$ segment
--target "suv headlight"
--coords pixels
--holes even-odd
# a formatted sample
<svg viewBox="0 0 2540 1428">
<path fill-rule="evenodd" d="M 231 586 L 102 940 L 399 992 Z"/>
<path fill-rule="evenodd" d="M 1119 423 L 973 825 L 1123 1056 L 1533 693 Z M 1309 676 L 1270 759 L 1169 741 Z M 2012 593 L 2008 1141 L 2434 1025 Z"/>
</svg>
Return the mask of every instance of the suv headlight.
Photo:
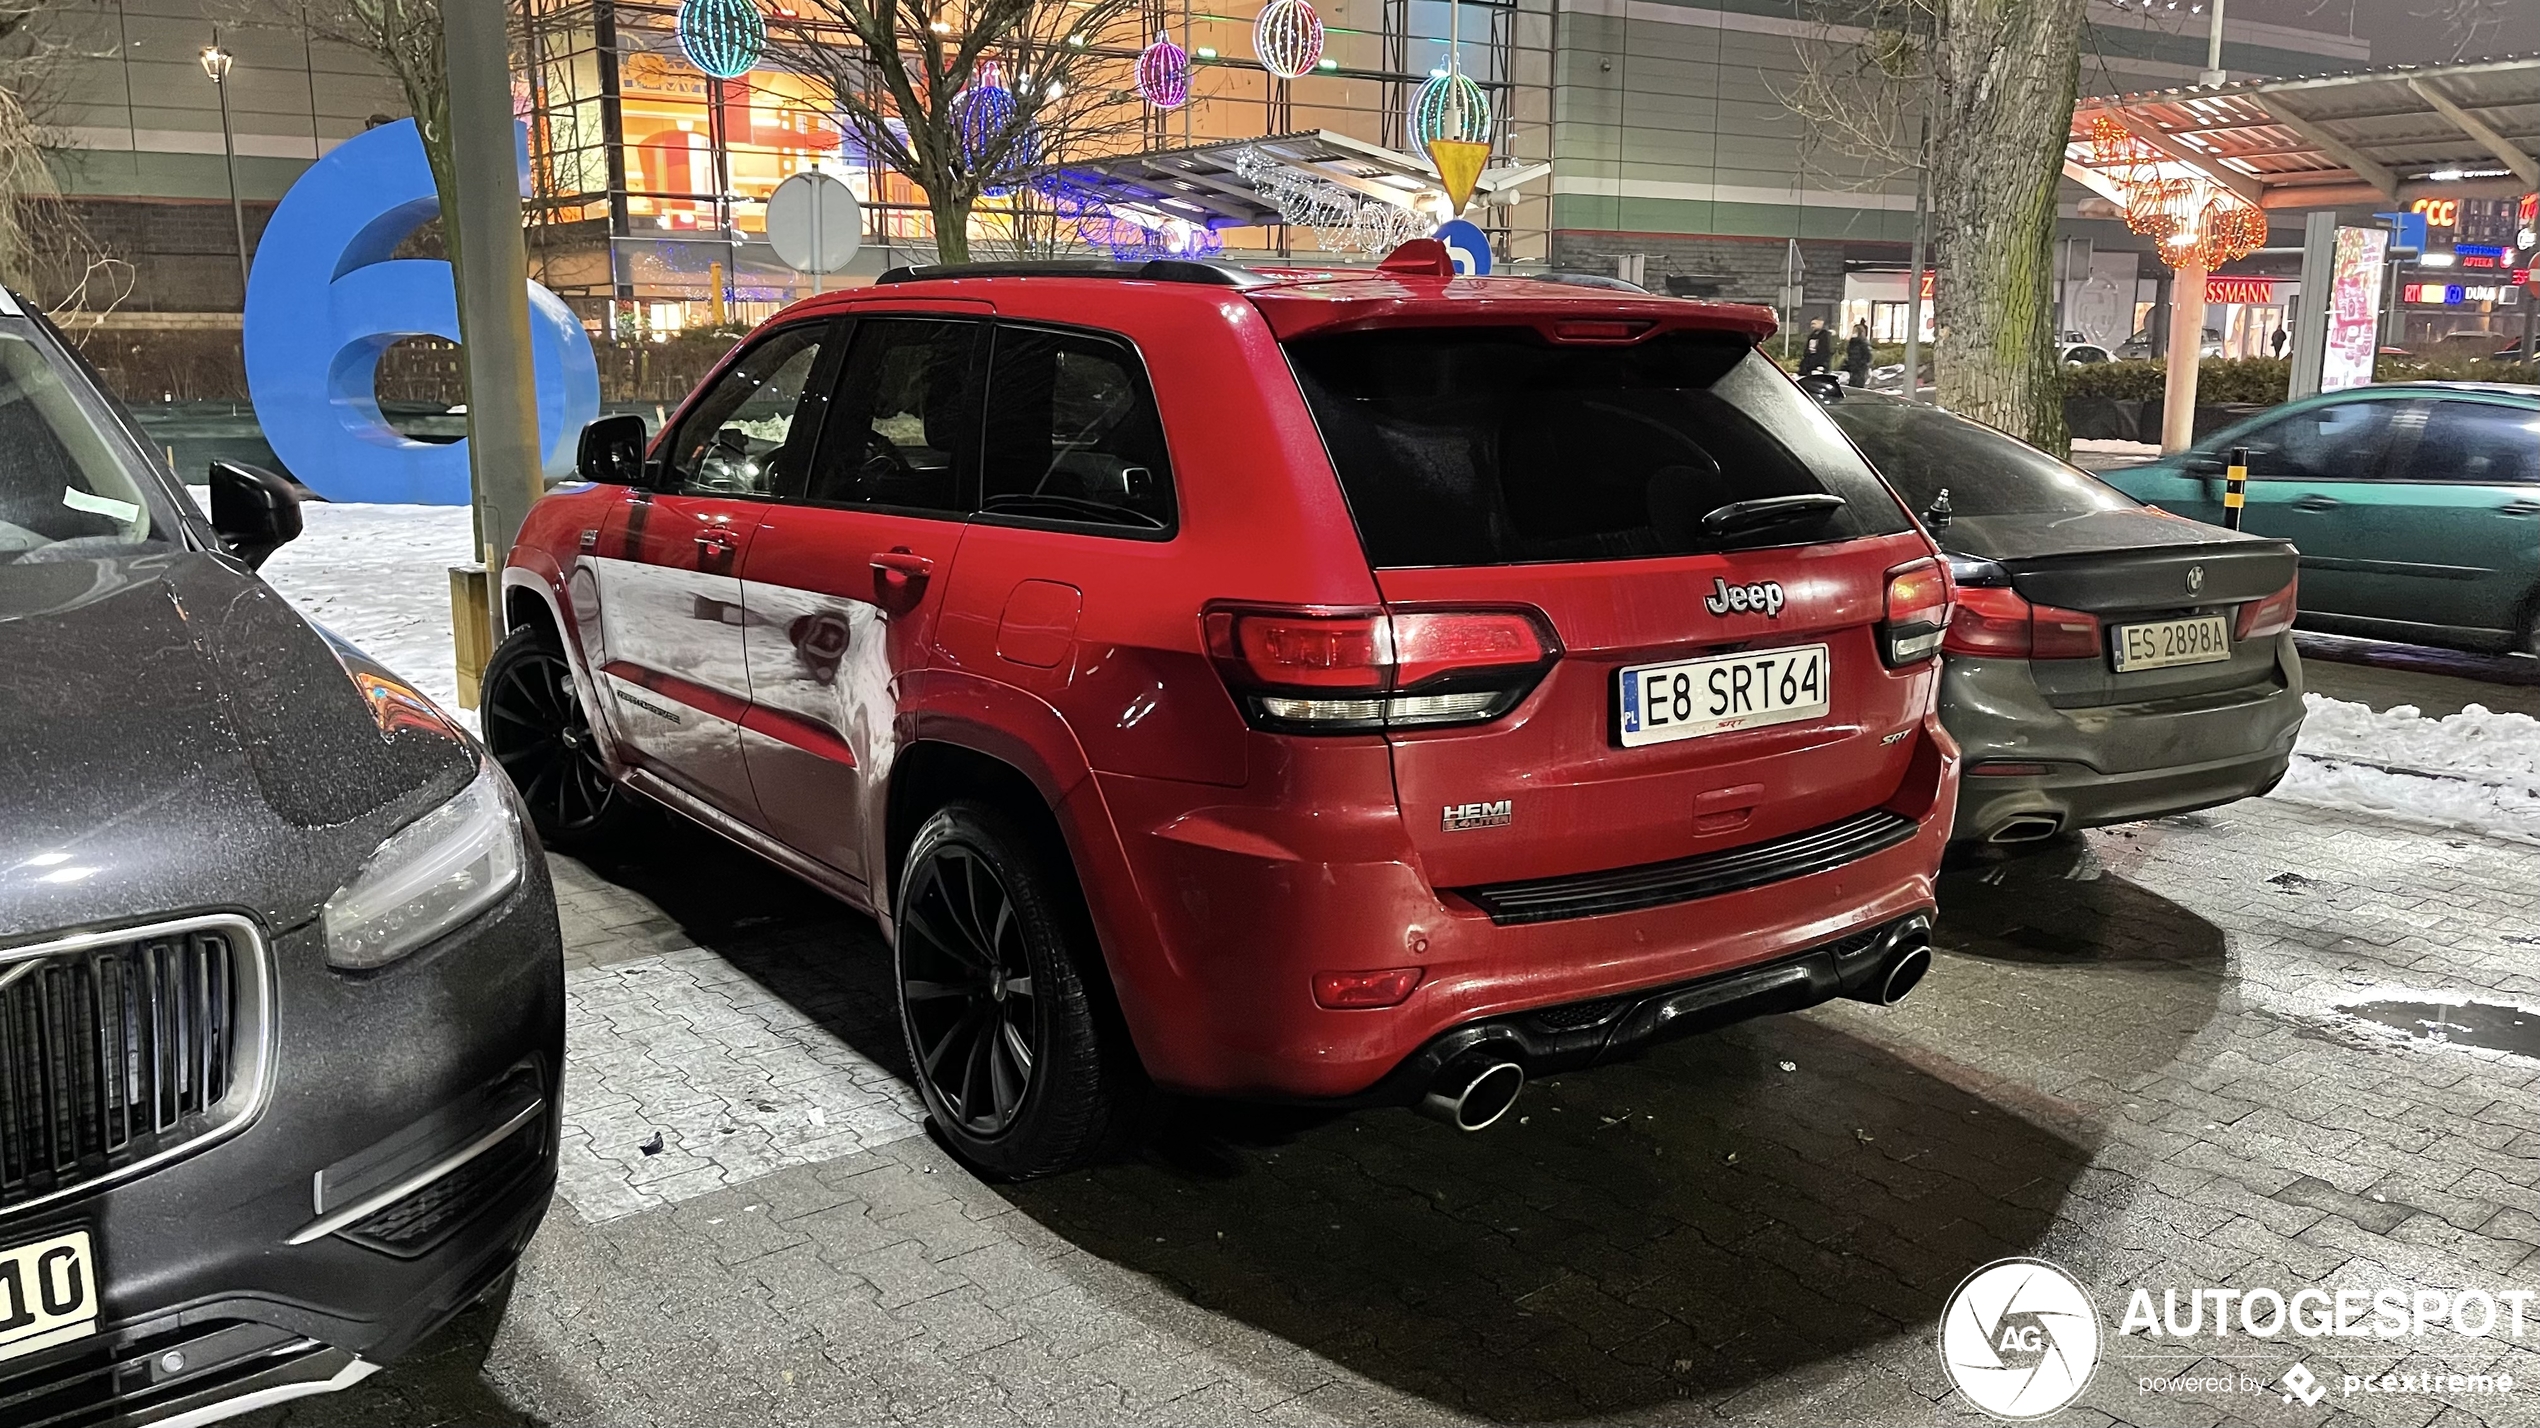
<svg viewBox="0 0 2540 1428">
<path fill-rule="evenodd" d="M 499 768 L 487 760 L 469 786 L 450 801 L 420 817 L 383 841 L 352 879 L 328 899 L 322 913 L 329 963 L 339 968 L 372 969 L 394 961 L 478 914 L 508 894 L 521 880 L 524 852 L 522 835 Z"/>
</svg>

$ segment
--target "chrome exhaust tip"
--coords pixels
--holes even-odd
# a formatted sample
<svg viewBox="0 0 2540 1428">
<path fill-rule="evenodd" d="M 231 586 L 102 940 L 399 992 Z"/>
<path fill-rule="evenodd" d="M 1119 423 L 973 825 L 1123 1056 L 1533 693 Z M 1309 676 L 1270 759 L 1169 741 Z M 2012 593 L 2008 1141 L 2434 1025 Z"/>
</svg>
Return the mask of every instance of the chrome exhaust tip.
<svg viewBox="0 0 2540 1428">
<path fill-rule="evenodd" d="M 1524 1070 L 1517 1063 L 1505 1061 L 1450 1069 L 1414 1104 L 1415 1111 L 1466 1132 L 1482 1131 L 1502 1118 L 1516 1102 L 1525 1082 Z"/>
<path fill-rule="evenodd" d="M 1917 986 L 1931 968 L 1932 958 L 1927 945 L 1917 943 L 1904 949 L 1888 963 L 1878 981 L 1873 999 L 1878 1005 L 1891 1006 L 1900 1001 Z"/>
<path fill-rule="evenodd" d="M 1857 980 L 1848 978 L 1843 995 L 1851 999 L 1882 1006 L 1894 1005 L 1912 990 L 1929 971 L 1933 961 L 1930 953 L 1931 925 L 1929 918 L 1918 915 L 1895 926 L 1887 935 L 1875 961 Z"/>
<path fill-rule="evenodd" d="M 2014 844 L 2042 841 L 2056 836 L 2061 827 L 2061 818 L 2046 814 L 2026 814 L 2013 817 L 1991 833 L 1986 841 L 1995 844 Z"/>
</svg>

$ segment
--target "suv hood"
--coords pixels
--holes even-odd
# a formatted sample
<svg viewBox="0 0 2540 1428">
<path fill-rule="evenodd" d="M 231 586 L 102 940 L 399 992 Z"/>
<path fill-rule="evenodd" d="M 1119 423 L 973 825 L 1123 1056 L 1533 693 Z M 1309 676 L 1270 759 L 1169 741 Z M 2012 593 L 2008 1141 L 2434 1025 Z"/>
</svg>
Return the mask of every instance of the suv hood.
<svg viewBox="0 0 2540 1428">
<path fill-rule="evenodd" d="M 467 737 L 439 719 L 373 717 L 389 703 L 364 698 L 349 673 L 377 668 L 348 650 L 346 659 L 263 582 L 210 553 L 173 552 L 111 559 L 0 565 L 0 666 L 10 673 L 0 704 L 0 943 L 66 929 L 224 907 L 248 910 L 276 932 L 306 921 L 388 832 L 462 788 L 477 764 Z"/>
</svg>

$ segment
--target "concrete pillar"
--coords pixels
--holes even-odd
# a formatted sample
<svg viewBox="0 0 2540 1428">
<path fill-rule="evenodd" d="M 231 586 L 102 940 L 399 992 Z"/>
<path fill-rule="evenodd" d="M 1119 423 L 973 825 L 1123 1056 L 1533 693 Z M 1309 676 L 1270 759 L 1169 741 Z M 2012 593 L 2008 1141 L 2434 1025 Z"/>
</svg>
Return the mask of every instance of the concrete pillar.
<svg viewBox="0 0 2540 1428">
<path fill-rule="evenodd" d="M 2288 397 L 2293 401 L 2317 394 L 2321 388 L 2324 366 L 2326 332 L 2333 284 L 2337 214 L 2329 209 L 2305 214 L 2304 243 L 2299 292 L 2294 317 Z"/>
<path fill-rule="evenodd" d="M 2162 448 L 2164 454 L 2182 451 L 2192 445 L 2202 331 L 2205 324 L 2205 295 L 2207 271 L 2203 263 L 2191 258 L 2175 266 L 2170 307 Z"/>
</svg>

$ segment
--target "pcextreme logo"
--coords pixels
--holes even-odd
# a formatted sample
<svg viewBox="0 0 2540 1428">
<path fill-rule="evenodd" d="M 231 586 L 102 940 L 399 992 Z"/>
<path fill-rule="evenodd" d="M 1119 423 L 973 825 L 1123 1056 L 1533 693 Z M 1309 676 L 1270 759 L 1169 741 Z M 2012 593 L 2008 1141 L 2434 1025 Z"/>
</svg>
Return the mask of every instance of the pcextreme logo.
<svg viewBox="0 0 2540 1428">
<path fill-rule="evenodd" d="M 2001 1420 L 2027 1420 L 2053 1413 L 2073 1402 L 2089 1383 L 2100 1357 L 2101 1327 L 2095 1304 L 2077 1282 L 2060 1267 L 2039 1259 L 2008 1258 L 1983 1266 L 1961 1283 L 1949 1299 L 1941 1321 L 1938 1348 L 1944 1368 L 1954 1385 L 1979 1409 Z"/>
</svg>

